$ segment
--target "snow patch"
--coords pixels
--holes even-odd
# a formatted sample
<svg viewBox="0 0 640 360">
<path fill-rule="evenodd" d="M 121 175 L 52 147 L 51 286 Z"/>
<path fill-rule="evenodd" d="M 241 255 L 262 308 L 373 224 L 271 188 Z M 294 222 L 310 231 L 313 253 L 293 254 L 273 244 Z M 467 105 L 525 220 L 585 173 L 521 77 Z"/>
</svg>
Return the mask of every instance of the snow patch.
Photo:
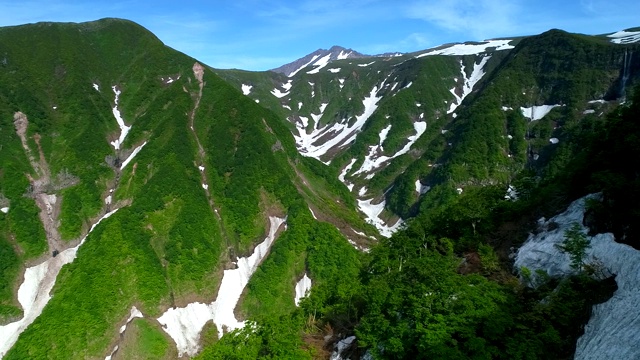
<svg viewBox="0 0 640 360">
<path fill-rule="evenodd" d="M 463 55 L 477 55 L 486 52 L 490 48 L 495 48 L 495 51 L 499 51 L 512 49 L 515 47 L 509 44 L 513 40 L 486 40 L 478 44 L 455 44 L 437 50 L 433 50 L 416 56 L 417 58 L 434 55 L 448 55 L 452 56 Z"/>
<path fill-rule="evenodd" d="M 624 44 L 635 43 L 640 41 L 640 31 L 631 31 L 633 32 L 625 31 L 619 31 L 612 34 L 607 35 L 607 37 L 612 38 L 610 41 L 617 44 Z"/>
<path fill-rule="evenodd" d="M 372 62 L 364 64 L 358 64 L 359 67 L 367 67 L 375 63 L 375 61 Z"/>
<path fill-rule="evenodd" d="M 550 140 L 549 140 L 551 144 L 557 144 L 559 143 L 559 139 L 555 138 L 550 138 Z"/>
<path fill-rule="evenodd" d="M 288 95 L 289 95 L 292 84 L 291 85 L 292 80 L 290 80 L 286 83 L 284 83 L 280 86 L 285 90 L 284 92 L 277 88 L 274 88 L 271 92 L 271 94 L 278 98 L 282 98 Z"/>
<path fill-rule="evenodd" d="M 328 65 L 331 57 L 331 54 L 327 54 L 321 58 L 312 65 L 316 67 L 316 68 L 307 72 L 307 74 L 315 74 L 319 72 L 320 70 Z"/>
<path fill-rule="evenodd" d="M 130 315 L 125 324 L 120 328 L 119 333 L 122 334 L 124 333 L 128 324 L 135 318 L 142 318 L 144 317 L 142 313 L 134 306 L 132 306 L 130 313 Z"/>
<path fill-rule="evenodd" d="M 369 95 L 363 99 L 364 111 L 361 115 L 356 116 L 356 121 L 351 125 L 349 125 L 347 119 L 343 119 L 340 123 L 328 124 L 319 129 L 317 121 L 313 130 L 309 135 L 304 128 L 298 127 L 299 136 L 294 135 L 298 149 L 301 155 L 318 159 L 336 146 L 344 146 L 354 141 L 357 134 L 362 128 L 368 119 L 378 107 L 378 102 L 383 98 L 377 94 L 384 87 L 385 79 L 380 86 L 374 86 Z M 321 144 L 317 144 L 318 141 L 327 135 L 331 136 L 330 139 Z"/>
<path fill-rule="evenodd" d="M 217 328 L 219 338 L 224 334 L 224 330 L 231 331 L 243 327 L 245 322 L 236 320 L 234 310 L 241 295 L 249 280 L 267 254 L 275 239 L 276 232 L 285 221 L 285 219 L 276 217 L 270 217 L 270 226 L 269 233 L 265 240 L 256 246 L 251 256 L 237 259 L 237 269 L 224 270 L 223 278 L 218 291 L 217 299 L 209 305 L 197 302 L 188 305 L 182 308 L 172 308 L 166 311 L 158 320 L 164 330 L 176 342 L 179 358 L 184 354 L 192 356 L 198 352 L 200 333 L 205 324 L 212 320 Z"/>
<path fill-rule="evenodd" d="M 336 73 L 340 72 L 341 68 L 331 68 L 327 70 L 332 73 Z"/>
<path fill-rule="evenodd" d="M 77 246 L 60 252 L 57 256 L 49 258 L 40 264 L 27 268 L 24 275 L 24 281 L 19 287 L 17 296 L 19 302 L 23 309 L 23 318 L 15 322 L 0 326 L 0 359 L 4 356 L 16 342 L 19 336 L 41 313 L 45 306 L 51 298 L 50 292 L 55 284 L 57 276 L 63 266 L 72 262 L 76 257 L 77 252 L 88 236 L 100 222 L 114 214 L 119 209 L 116 209 L 102 216 L 90 229 L 88 233 Z"/>
<path fill-rule="evenodd" d="M 364 161 L 360 169 L 353 174 L 353 176 L 364 173 L 368 173 L 380 167 L 385 162 L 407 153 L 408 153 L 413 145 L 426 130 L 427 124 L 426 122 L 414 122 L 414 129 L 417 134 L 407 137 L 408 141 L 403 148 L 391 156 L 382 155 L 378 156 L 378 152 L 383 150 L 382 145 L 391 127 L 391 124 L 381 131 L 380 135 L 380 144 L 371 146 L 370 145 L 369 152 L 365 157 Z"/>
<path fill-rule="evenodd" d="M 202 187 L 203 189 L 208 190 L 208 184 L 204 184 L 203 182 Z"/>
<path fill-rule="evenodd" d="M 299 303 L 302 298 L 308 296 L 308 294 L 311 288 L 312 284 L 311 279 L 307 276 L 306 272 L 303 277 L 297 283 L 295 287 L 295 295 L 294 302 L 296 306 L 299 306 Z"/>
<path fill-rule="evenodd" d="M 540 120 L 549 113 L 552 109 L 556 107 L 562 106 L 557 104 L 555 105 L 544 105 L 528 107 L 519 107 L 523 115 L 528 118 L 532 121 Z"/>
<path fill-rule="evenodd" d="M 1 209 L 0 207 L 0 212 L 7 214 L 9 211 L 9 207 L 2 207 Z"/>
<path fill-rule="evenodd" d="M 586 109 L 588 110 L 584 110 L 583 113 L 584 115 L 588 114 L 592 114 L 595 113 L 595 110 L 591 109 Z"/>
<path fill-rule="evenodd" d="M 419 179 L 417 181 L 416 179 L 415 186 L 416 192 L 420 195 L 422 195 L 428 192 L 431 188 L 430 186 L 424 185 L 423 185 Z"/>
<path fill-rule="evenodd" d="M 121 94 L 121 91 L 116 88 L 116 86 L 112 86 L 112 89 L 115 94 L 115 98 L 114 102 L 115 104 L 112 110 L 114 116 L 121 130 L 121 133 L 118 139 L 111 142 L 115 149 L 115 150 L 119 150 L 121 145 L 124 141 L 127 135 L 131 128 L 131 126 L 126 126 L 120 112 L 118 108 L 119 95 Z"/>
<path fill-rule="evenodd" d="M 341 50 L 337 57 L 338 61 L 339 60 L 347 59 L 352 53 L 352 51 L 346 52 L 345 52 Z"/>
<path fill-rule="evenodd" d="M 292 77 L 300 71 L 306 67 L 310 64 L 314 62 L 319 56 L 320 55 L 314 55 L 310 61 L 300 67 L 296 70 L 290 73 L 289 73 L 288 77 Z"/>
<path fill-rule="evenodd" d="M 147 142 L 145 141 L 144 143 L 134 149 L 134 150 L 121 165 L 120 170 L 123 170 L 126 166 L 142 149 L 146 144 Z"/>
<path fill-rule="evenodd" d="M 353 158 L 349 164 L 342 170 L 338 177 L 338 179 L 348 187 L 351 192 L 352 190 L 354 185 L 349 183 L 345 178 L 345 177 L 349 171 L 350 171 L 357 160 L 356 158 Z"/>
<path fill-rule="evenodd" d="M 253 86 L 251 85 L 246 84 L 242 84 L 242 85 L 241 89 L 244 96 L 249 95 Z"/>
<path fill-rule="evenodd" d="M 98 84 L 94 83 L 92 84 L 94 85 L 92 85 L 95 90 L 99 92 L 100 91 L 99 86 Z"/>
<path fill-rule="evenodd" d="M 300 110 L 303 105 L 303 103 L 302 102 L 298 102 L 298 110 Z"/>
<path fill-rule="evenodd" d="M 463 81 L 464 81 L 462 89 L 462 95 L 457 95 L 456 91 L 456 87 L 452 88 L 450 91 L 454 97 L 455 101 L 451 103 L 447 114 L 453 113 L 456 109 L 462 102 L 472 91 L 474 87 L 481 79 L 485 74 L 484 67 L 488 61 L 492 56 L 484 56 L 478 64 L 474 62 L 474 66 L 472 72 L 468 78 L 462 60 L 460 60 L 461 73 Z"/>
<path fill-rule="evenodd" d="M 378 204 L 372 204 L 374 199 L 372 198 L 367 200 L 363 200 L 357 199 L 358 207 L 366 216 L 366 221 L 376 227 L 382 236 L 391 237 L 392 234 L 398 230 L 403 223 L 402 219 L 399 219 L 393 226 L 388 226 L 385 221 L 380 218 L 379 216 L 383 211 L 387 202 L 384 200 Z"/>
</svg>

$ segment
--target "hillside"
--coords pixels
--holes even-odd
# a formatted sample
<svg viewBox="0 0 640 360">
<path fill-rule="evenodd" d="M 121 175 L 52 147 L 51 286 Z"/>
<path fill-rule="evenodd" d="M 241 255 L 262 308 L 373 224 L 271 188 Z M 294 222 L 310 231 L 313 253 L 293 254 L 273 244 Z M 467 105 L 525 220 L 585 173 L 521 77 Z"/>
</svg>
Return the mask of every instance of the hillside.
<svg viewBox="0 0 640 360">
<path fill-rule="evenodd" d="M 0 237 L 2 249 L 2 323 L 3 345 L 3 358 L 52 358 L 103 357 L 122 344 L 142 352 L 145 338 L 119 340 L 118 331 L 134 306 L 144 318 L 135 322 L 165 350 L 164 357 L 176 356 L 172 341 L 156 320 L 170 307 L 183 307 L 195 301 L 213 302 L 225 269 L 236 268 L 236 257 L 248 257 L 272 229 L 269 218 L 286 218 L 286 231 L 278 230 L 278 262 L 268 259 L 242 296 L 240 317 L 266 315 L 255 297 L 263 290 L 275 297 L 270 312 L 288 312 L 294 309 L 294 283 L 307 272 L 317 286 L 335 286 L 337 273 L 357 266 L 356 250 L 334 229 L 313 220 L 305 198 L 330 196 L 335 215 L 348 227 L 365 226 L 352 209 L 340 205 L 340 193 L 331 193 L 332 184 L 306 170 L 299 162 L 293 139 L 279 118 L 249 100 L 195 60 L 164 46 L 155 36 L 134 23 L 107 18 L 93 23 L 73 24 L 44 23 L 0 29 L 0 50 L 4 58 L 0 76 L 2 124 L 0 192 L 7 211 L 2 214 Z M 330 271 L 318 258 L 329 255 L 341 265 Z M 300 186 L 305 180 L 315 185 L 310 196 Z M 14 327 L 26 328 L 14 346 L 16 333 Z M 40 297 L 47 296 L 49 287 L 54 295 L 48 303 Z M 304 180 L 296 174 L 310 173 Z M 260 249 L 263 258 L 268 247 Z"/>
<path fill-rule="evenodd" d="M 629 358 L 637 354 L 617 338 L 632 344 L 636 336 L 603 336 L 591 326 L 592 306 L 603 303 L 612 315 L 624 294 L 618 291 L 630 270 L 584 256 L 567 266 L 572 249 L 563 239 L 586 240 L 594 255 L 622 251 L 631 259 L 639 247 L 637 218 L 637 148 L 640 67 L 638 33 L 630 30 L 595 37 L 552 30 L 539 35 L 445 45 L 410 54 L 367 56 L 339 47 L 318 51 L 273 71 L 217 70 L 170 48 L 143 27 L 126 20 L 104 19 L 87 23 L 43 23 L 0 28 L 0 350 L 2 359 L 153 358 L 251 359 L 256 358 L 453 358 L 563 358 L 598 356 L 598 348 L 617 348 Z M 560 247 L 550 244 L 552 260 L 536 262 L 536 252 L 525 253 L 538 238 L 528 233 L 549 234 Z M 603 251 L 599 238 L 619 245 L 626 250 Z M 565 217 L 582 224 L 570 233 Z"/>
</svg>

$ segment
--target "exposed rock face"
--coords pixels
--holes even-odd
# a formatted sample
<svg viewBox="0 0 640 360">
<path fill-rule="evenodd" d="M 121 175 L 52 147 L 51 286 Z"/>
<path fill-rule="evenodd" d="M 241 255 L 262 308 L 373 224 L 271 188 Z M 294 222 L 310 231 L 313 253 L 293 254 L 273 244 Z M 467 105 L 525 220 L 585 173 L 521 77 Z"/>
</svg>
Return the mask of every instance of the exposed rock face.
<svg viewBox="0 0 640 360">
<path fill-rule="evenodd" d="M 588 237 L 590 243 L 585 262 L 597 266 L 600 277 L 615 275 L 618 288 L 608 301 L 594 306 L 592 316 L 585 328 L 585 334 L 578 339 L 575 359 L 640 359 L 640 331 L 640 314 L 637 310 L 640 306 L 640 252 L 627 245 L 615 242 L 613 234 L 607 233 Z M 582 225 L 585 214 L 585 203 L 588 198 L 597 198 L 597 195 L 589 195 L 573 202 L 566 211 L 547 221 L 541 219 L 539 223 L 543 231 L 530 235 L 528 241 L 519 249 L 515 264 L 517 268 L 526 267 L 533 272 L 540 269 L 552 276 L 562 276 L 573 272 L 568 254 L 562 252 L 556 245 L 563 241 L 565 230 L 574 224 L 579 223 L 585 233 L 589 230 Z"/>
</svg>

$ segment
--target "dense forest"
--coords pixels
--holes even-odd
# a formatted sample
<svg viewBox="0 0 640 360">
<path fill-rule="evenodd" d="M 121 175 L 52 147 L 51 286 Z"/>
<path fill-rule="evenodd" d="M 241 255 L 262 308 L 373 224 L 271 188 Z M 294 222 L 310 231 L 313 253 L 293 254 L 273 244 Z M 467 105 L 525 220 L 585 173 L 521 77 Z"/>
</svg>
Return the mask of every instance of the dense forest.
<svg viewBox="0 0 640 360">
<path fill-rule="evenodd" d="M 454 56 L 403 56 L 379 59 L 337 60 L 338 72 L 301 72 L 292 79 L 278 73 L 215 70 L 162 44 L 153 34 L 128 20 L 108 19 L 82 24 L 44 23 L 0 29 L 0 209 L 0 257 L 0 334 L 16 334 L 15 343 L 0 342 L 3 359 L 62 359 L 87 358 L 168 359 L 191 355 L 198 359 L 571 359 L 595 305 L 607 301 L 616 290 L 615 273 L 604 277 L 583 259 L 589 245 L 579 228 L 568 229 L 559 249 L 570 256 L 573 272 L 561 278 L 514 265 L 514 256 L 542 217 L 550 218 L 584 195 L 598 193 L 599 200 L 589 200 L 583 223 L 592 234 L 610 232 L 621 242 L 638 249 L 640 184 L 637 171 L 640 154 L 640 61 L 630 55 L 639 45 L 613 45 L 606 39 L 556 31 L 514 40 L 512 49 Z M 198 304 L 214 304 L 226 273 L 242 268 L 238 263 L 260 252 L 261 242 L 272 232 L 276 238 L 248 277 L 231 315 L 246 326 L 219 330 L 213 320 L 196 329 L 197 351 L 185 354 L 172 333 L 159 320 L 165 313 Z M 300 137 L 321 129 L 345 129 L 361 120 L 371 112 L 350 140 L 317 158 L 300 153 Z M 19 290 L 43 263 L 51 286 L 37 315 Z M 298 305 L 294 300 L 296 285 L 303 276 L 311 279 L 311 289 Z M 375 223 L 363 209 L 363 200 L 381 208 Z M 272 90 L 292 82 L 290 97 L 276 97 Z M 396 221 L 398 231 L 386 238 L 379 229 Z M 535 106 L 551 109 L 541 118 L 532 119 Z M 269 229 L 272 216 L 284 220 L 283 228 Z M 359 171 L 383 156 L 378 168 Z M 19 333 L 12 330 L 25 319 L 30 320 Z M 246 84 L 252 84 L 253 92 L 243 94 Z"/>
</svg>

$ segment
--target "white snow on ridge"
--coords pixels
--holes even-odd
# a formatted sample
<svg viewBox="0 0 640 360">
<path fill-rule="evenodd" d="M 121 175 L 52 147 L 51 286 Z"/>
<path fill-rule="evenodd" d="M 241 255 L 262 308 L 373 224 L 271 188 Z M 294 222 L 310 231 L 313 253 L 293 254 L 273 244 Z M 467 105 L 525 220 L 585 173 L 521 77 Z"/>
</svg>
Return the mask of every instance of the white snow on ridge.
<svg viewBox="0 0 640 360">
<path fill-rule="evenodd" d="M 508 44 L 513 40 L 507 39 L 503 40 L 486 40 L 479 44 L 456 44 L 440 49 L 427 52 L 416 56 L 417 58 L 434 55 L 449 55 L 453 56 L 458 55 L 472 55 L 484 53 L 490 48 L 495 48 L 495 51 L 499 51 L 512 49 L 515 47 Z"/>
<path fill-rule="evenodd" d="M 528 118 L 532 121 L 540 120 L 550 112 L 553 108 L 561 106 L 557 104 L 555 105 L 544 105 L 528 107 L 519 107 L 523 115 Z"/>
<path fill-rule="evenodd" d="M 352 51 L 348 52 L 344 52 L 341 50 L 337 57 L 338 60 L 341 60 L 346 59 L 351 55 Z"/>
<path fill-rule="evenodd" d="M 587 251 L 587 262 L 597 259 L 607 273 L 616 275 L 615 280 L 618 286 L 611 299 L 601 304 L 595 305 L 590 319 L 584 330 L 584 334 L 578 339 L 575 355 L 575 359 L 640 359 L 640 332 L 632 330 L 640 328 L 640 314 L 637 310 L 640 305 L 640 252 L 627 245 L 616 242 L 612 234 L 606 233 L 588 237 L 592 246 Z M 533 273 L 540 268 L 552 276 L 561 276 L 572 272 L 569 256 L 554 247 L 564 240 L 564 231 L 576 222 L 586 232 L 586 228 L 582 226 L 586 200 L 598 195 L 589 195 L 573 202 L 566 211 L 547 221 L 541 218 L 540 225 L 547 227 L 553 223 L 553 230 L 543 231 L 535 235 L 531 235 L 518 252 L 515 264 L 517 268 L 525 265 Z"/>
<path fill-rule="evenodd" d="M 633 32 L 625 31 L 619 31 L 612 34 L 607 35 L 607 37 L 612 38 L 610 41 L 617 44 L 624 44 L 635 43 L 640 41 L 640 31 L 631 31 Z"/>
<path fill-rule="evenodd" d="M 358 64 L 359 67 L 366 67 L 371 65 L 375 63 L 375 61 L 372 61 L 372 62 L 364 64 Z"/>
<path fill-rule="evenodd" d="M 298 149 L 301 155 L 318 159 L 323 155 L 336 146 L 344 146 L 354 141 L 357 134 L 362 128 L 368 119 L 378 107 L 378 103 L 382 97 L 378 96 L 378 92 L 384 87 L 385 79 L 380 86 L 374 86 L 369 95 L 364 98 L 363 102 L 365 109 L 361 115 L 356 116 L 356 121 L 351 125 L 349 125 L 347 119 L 343 119 L 340 123 L 328 124 L 318 130 L 317 121 L 310 135 L 303 129 L 298 128 L 299 135 L 295 137 Z M 317 141 L 326 135 L 333 136 L 328 140 L 321 144 L 316 144 Z"/>
<path fill-rule="evenodd" d="M 146 140 L 144 143 L 134 149 L 133 151 L 125 161 L 123 161 L 121 165 L 120 170 L 123 170 L 126 166 L 140 151 L 147 143 Z"/>
<path fill-rule="evenodd" d="M 386 201 L 384 200 L 378 204 L 372 204 L 373 198 L 366 200 L 362 200 L 358 199 L 358 207 L 366 216 L 366 221 L 376 227 L 382 236 L 391 237 L 392 234 L 398 230 L 403 223 L 403 222 L 400 218 L 393 226 L 388 226 L 379 216 L 383 211 L 385 207 Z"/>
<path fill-rule="evenodd" d="M 19 287 L 17 296 L 20 304 L 24 311 L 23 318 L 15 322 L 0 326 L 0 359 L 4 356 L 16 342 L 20 334 L 39 316 L 46 305 L 51 298 L 50 292 L 55 284 L 57 277 L 62 267 L 67 264 L 73 262 L 80 247 L 85 241 L 87 237 L 100 222 L 114 214 L 119 209 L 115 209 L 101 217 L 90 229 L 88 233 L 77 246 L 60 252 L 57 256 L 49 258 L 40 264 L 27 268 L 24 275 L 24 281 Z"/>
<path fill-rule="evenodd" d="M 237 259 L 237 268 L 225 270 L 216 300 L 209 305 L 197 302 L 188 305 L 182 308 L 172 308 L 166 311 L 158 320 L 164 331 L 168 333 L 176 343 L 179 357 L 185 354 L 192 356 L 196 354 L 199 349 L 200 332 L 207 322 L 213 321 L 217 328 L 219 337 L 223 336 L 225 328 L 229 331 L 243 327 L 245 323 L 235 319 L 234 310 L 241 295 L 249 280 L 267 254 L 275 239 L 276 232 L 286 220 L 282 218 L 270 217 L 270 226 L 269 233 L 265 240 L 256 246 L 251 256 Z"/>
<path fill-rule="evenodd" d="M 242 84 L 241 90 L 242 90 L 244 96 L 249 95 L 253 86 L 251 85 L 246 84 Z"/>
<path fill-rule="evenodd" d="M 289 73 L 288 77 L 292 77 L 300 71 L 306 67 L 310 64 L 314 62 L 319 56 L 320 55 L 314 55 L 311 60 L 296 70 L 290 73 Z"/>
<path fill-rule="evenodd" d="M 455 102 L 452 102 L 446 114 L 453 113 L 456 109 L 462 102 L 472 91 L 474 87 L 481 78 L 485 75 L 484 68 L 491 56 L 484 56 L 478 64 L 474 62 L 474 67 L 469 77 L 467 77 L 465 70 L 462 60 L 460 60 L 461 72 L 464 83 L 462 89 L 462 95 L 459 97 L 455 91 L 456 87 L 450 90 L 455 98 Z"/>
<path fill-rule="evenodd" d="M 313 64 L 316 68 L 307 72 L 307 74 L 315 74 L 319 72 L 320 70 L 328 65 L 331 57 L 331 54 L 327 54 L 314 63 Z"/>
<path fill-rule="evenodd" d="M 121 94 L 121 91 L 116 88 L 116 86 L 112 86 L 112 89 L 115 94 L 114 107 L 112 110 L 114 116 L 121 130 L 121 133 L 118 139 L 111 142 L 115 149 L 115 150 L 119 150 L 121 145 L 126 137 L 132 126 L 126 126 L 123 119 L 122 120 L 121 114 L 118 108 L 119 95 Z"/>
<path fill-rule="evenodd" d="M 302 298 L 307 296 L 311 288 L 312 284 L 311 279 L 307 276 L 306 272 L 303 277 L 298 281 L 295 287 L 295 295 L 294 302 L 296 306 L 299 306 L 299 303 Z"/>
</svg>

